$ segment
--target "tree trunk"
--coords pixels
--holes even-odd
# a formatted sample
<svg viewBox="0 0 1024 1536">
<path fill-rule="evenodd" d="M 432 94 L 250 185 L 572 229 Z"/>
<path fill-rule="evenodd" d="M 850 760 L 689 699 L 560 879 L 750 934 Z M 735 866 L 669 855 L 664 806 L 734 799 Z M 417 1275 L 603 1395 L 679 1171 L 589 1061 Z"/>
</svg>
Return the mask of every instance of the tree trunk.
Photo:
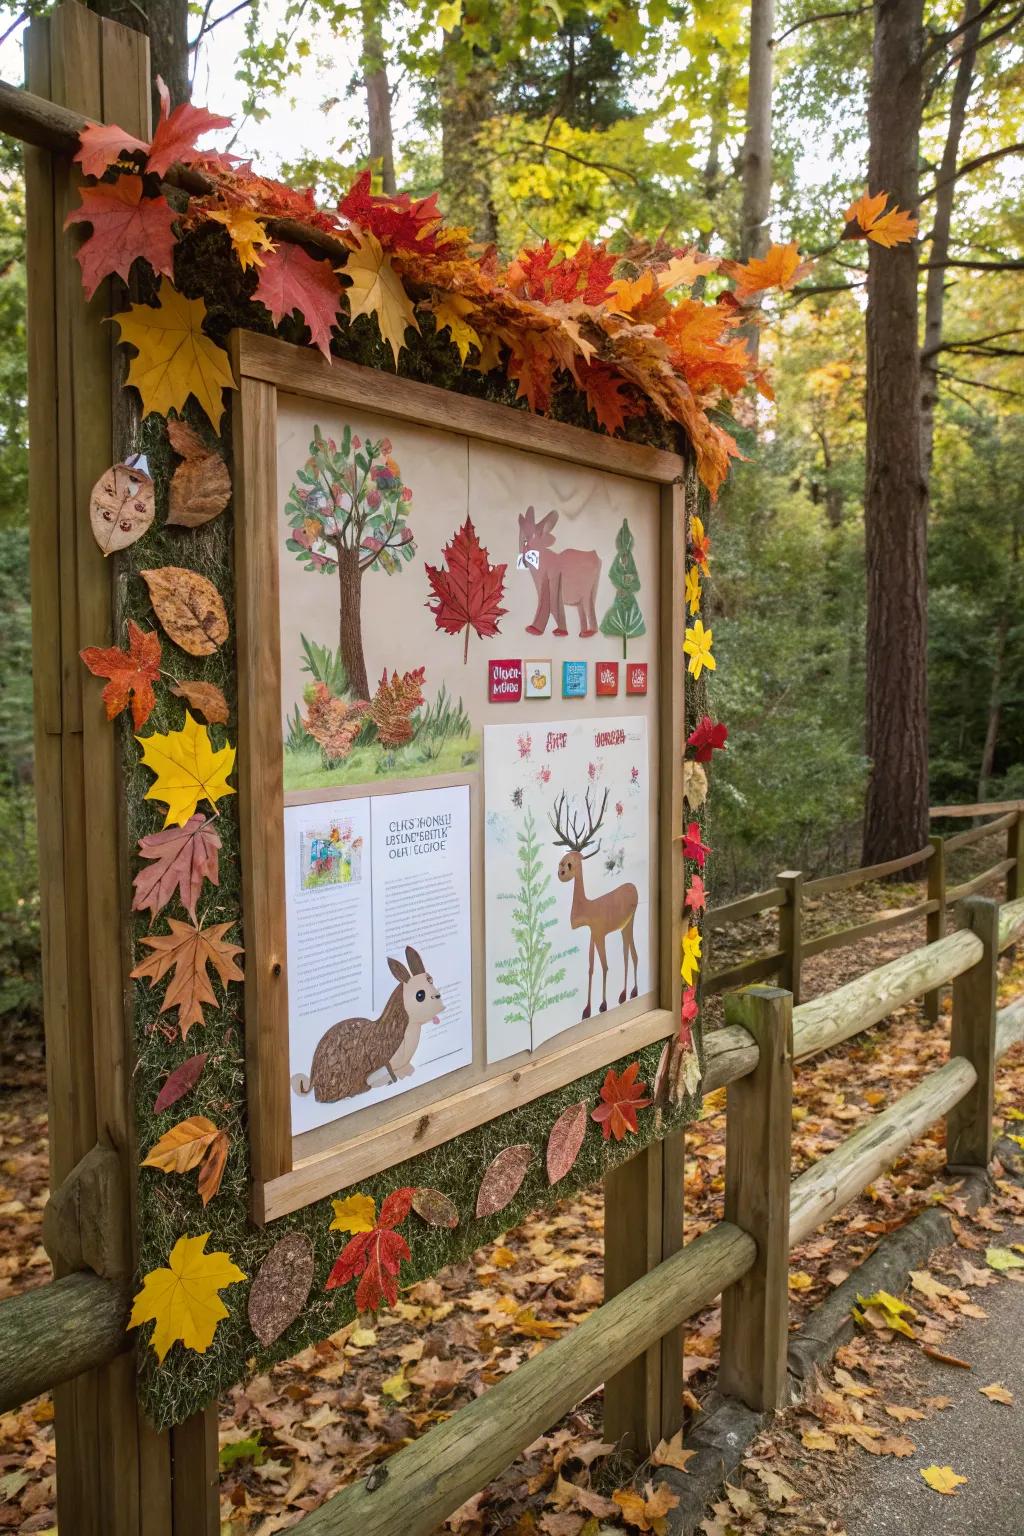
<svg viewBox="0 0 1024 1536">
<path fill-rule="evenodd" d="M 980 29 L 978 14 L 981 0 L 965 0 L 962 21 L 961 51 L 952 94 L 945 144 L 938 176 L 929 260 L 935 263 L 944 263 L 949 253 L 951 218 L 956 184 L 954 179 L 968 102 L 973 83 L 977 41 Z M 930 481 L 934 427 L 934 414 L 938 396 L 939 346 L 942 340 L 946 271 L 940 264 L 928 269 L 925 302 L 924 341 L 921 362 L 921 397 L 922 465 L 926 486 Z"/>
<path fill-rule="evenodd" d="M 343 548 L 338 551 L 338 564 L 340 608 L 340 653 L 347 673 L 350 692 L 356 699 L 367 700 L 371 697 L 368 684 L 361 629 L 361 577 L 359 549 Z"/>
<path fill-rule="evenodd" d="M 988 718 L 986 733 L 978 779 L 977 798 L 979 802 L 984 800 L 988 782 L 992 776 L 1001 715 L 1002 673 L 1008 627 L 1007 617 L 1004 613 L 999 620 L 995 643 Z"/>
<path fill-rule="evenodd" d="M 150 42 L 151 73 L 154 78 L 159 75 L 167 86 L 173 106 L 190 99 L 188 28 L 188 0 L 148 0 L 144 8 L 128 0 L 88 0 L 89 8 L 103 16 L 148 35 Z M 154 95 L 154 114 L 159 112 L 159 104 Z"/>
<path fill-rule="evenodd" d="M 362 71 L 367 103 L 369 154 L 372 165 L 379 169 L 383 193 L 390 196 L 396 192 L 393 150 L 393 133 L 390 90 L 380 14 L 373 0 L 362 0 Z"/>
<path fill-rule="evenodd" d="M 764 255 L 769 243 L 768 219 L 770 211 L 772 176 L 772 95 L 774 0 L 751 0 L 748 90 L 746 117 L 746 135 L 740 159 L 742 190 L 740 261 Z"/>
<path fill-rule="evenodd" d="M 870 865 L 922 848 L 928 839 L 928 807 L 926 492 L 921 462 L 916 244 L 884 249 L 870 241 L 867 293 L 867 464 L 865 502 L 867 582 L 866 665 L 866 751 L 871 764 L 865 811 L 863 861 Z M 869 108 L 869 189 L 888 191 L 902 208 L 916 211 L 918 188 L 918 141 L 922 110 L 923 0 L 874 0 L 873 67 Z"/>
<path fill-rule="evenodd" d="M 445 211 L 452 222 L 469 228 L 477 240 L 495 242 L 498 235 L 497 213 L 493 201 L 488 167 L 478 141 L 481 131 L 493 114 L 493 66 L 489 57 L 479 51 L 465 77 L 460 76 L 449 46 L 443 51 L 438 80 L 442 137 L 442 180 Z"/>
</svg>

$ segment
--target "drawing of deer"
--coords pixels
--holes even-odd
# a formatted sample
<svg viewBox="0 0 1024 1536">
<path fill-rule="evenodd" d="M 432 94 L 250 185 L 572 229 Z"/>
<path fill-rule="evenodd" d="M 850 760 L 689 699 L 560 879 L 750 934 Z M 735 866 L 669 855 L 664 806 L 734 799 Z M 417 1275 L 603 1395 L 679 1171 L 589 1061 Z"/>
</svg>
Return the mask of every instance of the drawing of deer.
<svg viewBox="0 0 1024 1536">
<path fill-rule="evenodd" d="M 601 570 L 601 560 L 596 550 L 584 551 L 572 548 L 555 553 L 553 529 L 559 514 L 553 509 L 537 522 L 534 507 L 530 506 L 519 518 L 519 551 L 516 567 L 518 571 L 528 570 L 532 576 L 537 594 L 537 609 L 532 623 L 527 626 L 527 633 L 538 636 L 544 633 L 549 618 L 553 613 L 555 621 L 554 636 L 567 636 L 566 607 L 577 607 L 581 638 L 587 638 L 597 633 L 596 596 Z"/>
<path fill-rule="evenodd" d="M 436 1023 L 445 1005 L 418 952 L 408 945 L 405 952 L 408 968 L 389 956 L 387 963 L 398 984 L 390 995 L 378 1019 L 350 1018 L 333 1025 L 322 1037 L 315 1050 L 309 1075 L 297 1074 L 290 1081 L 294 1092 L 302 1096 L 312 1091 L 317 1102 L 330 1103 L 366 1092 L 372 1087 L 412 1075 L 412 1060 L 419 1046 L 423 1025 L 431 1020 Z M 378 1073 L 378 1082 L 370 1080 Z"/>
<path fill-rule="evenodd" d="M 638 898 L 637 888 L 631 883 L 625 883 L 596 897 L 588 897 L 584 888 L 583 861 L 598 853 L 601 845 L 598 835 L 603 822 L 609 796 L 606 790 L 595 822 L 589 789 L 585 798 L 586 820 L 570 810 L 565 792 L 560 793 L 549 819 L 556 833 L 555 846 L 564 846 L 569 850 L 560 860 L 557 871 L 560 882 L 574 884 L 569 924 L 573 929 L 588 927 L 590 934 L 587 1005 L 582 1015 L 583 1020 L 590 1018 L 595 951 L 602 966 L 602 997 L 598 1012 L 606 1012 L 608 964 L 606 942 L 609 934 L 622 933 L 624 965 L 624 985 L 618 1001 L 624 1003 L 627 997 L 630 958 L 633 964 L 634 984 L 628 996 L 635 999 L 638 992 L 637 969 L 638 960 L 633 931 Z"/>
</svg>

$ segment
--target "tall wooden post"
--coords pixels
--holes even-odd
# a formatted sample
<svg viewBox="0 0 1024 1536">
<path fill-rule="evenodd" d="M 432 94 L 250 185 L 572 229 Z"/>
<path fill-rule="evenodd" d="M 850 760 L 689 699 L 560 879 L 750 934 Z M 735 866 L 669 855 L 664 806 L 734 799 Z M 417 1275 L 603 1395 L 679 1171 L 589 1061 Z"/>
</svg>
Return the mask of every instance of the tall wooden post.
<svg viewBox="0 0 1024 1536">
<path fill-rule="evenodd" d="M 1016 818 L 1007 830 L 1007 841 L 1006 858 L 1014 860 L 1014 864 L 1006 874 L 1006 898 L 1008 902 L 1019 899 L 1024 893 L 1024 813 L 1018 808 Z"/>
<path fill-rule="evenodd" d="M 927 899 L 938 903 L 937 909 L 926 915 L 926 942 L 930 944 L 945 936 L 946 890 L 945 842 L 942 836 L 933 834 L 928 838 L 932 853 L 927 866 Z M 923 1001 L 925 1016 L 929 1021 L 936 1022 L 939 1016 L 941 996 L 941 989 L 937 988 L 925 994 Z"/>
<path fill-rule="evenodd" d="M 792 997 L 787 991 L 769 987 L 752 987 L 726 998 L 726 1024 L 740 1024 L 759 1043 L 759 1063 L 754 1072 L 729 1085 L 727 1099 L 725 1219 L 748 1233 L 757 1243 L 757 1259 L 746 1275 L 723 1293 L 719 1384 L 723 1393 L 739 1397 L 753 1410 L 762 1411 L 782 1407 L 787 1399 L 789 1223 L 793 1056 Z"/>
<path fill-rule="evenodd" d="M 794 1006 L 800 1002 L 801 994 L 802 946 L 802 894 L 803 872 L 788 870 L 778 874 L 777 881 L 784 891 L 784 900 L 779 909 L 779 948 L 783 955 L 782 966 L 779 981 L 781 987 L 792 994 Z"/>
<path fill-rule="evenodd" d="M 952 1167 L 987 1167 L 992 1157 L 994 1100 L 997 973 L 999 953 L 999 903 L 991 899 L 974 896 L 957 905 L 958 926 L 969 928 L 983 943 L 983 954 L 975 965 L 954 979 L 950 1057 L 963 1056 L 972 1063 L 978 1076 L 974 1089 L 946 1116 L 947 1162 Z"/>
</svg>

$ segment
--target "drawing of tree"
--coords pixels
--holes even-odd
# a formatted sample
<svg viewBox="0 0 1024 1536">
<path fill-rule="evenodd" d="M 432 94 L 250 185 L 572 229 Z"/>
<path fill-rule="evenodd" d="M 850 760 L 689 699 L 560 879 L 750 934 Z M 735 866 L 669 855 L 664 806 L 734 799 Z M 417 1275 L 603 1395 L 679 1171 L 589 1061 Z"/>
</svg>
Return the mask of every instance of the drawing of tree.
<svg viewBox="0 0 1024 1536">
<path fill-rule="evenodd" d="M 609 576 L 616 590 L 616 597 L 599 625 L 602 634 L 612 637 L 621 637 L 623 660 L 627 655 L 627 641 L 646 634 L 645 622 L 636 596 L 641 584 L 633 555 L 634 538 L 627 522 L 625 518 L 616 536 L 616 553 L 609 570 Z"/>
<path fill-rule="evenodd" d="M 415 553 L 413 534 L 406 521 L 413 492 L 404 485 L 388 439 L 363 441 L 346 425 L 339 445 L 315 426 L 309 457 L 297 473 L 285 509 L 292 532 L 285 546 L 310 569 L 325 574 L 337 572 L 339 584 L 341 656 L 354 697 L 365 700 L 370 697 L 361 628 L 361 589 L 364 572 L 373 568 L 394 575 Z"/>
<path fill-rule="evenodd" d="M 499 899 L 512 901 L 512 935 L 516 944 L 516 954 L 497 963 L 495 969 L 507 994 L 496 999 L 498 1005 L 507 1009 L 506 1018 L 509 1022 L 526 1022 L 532 1029 L 535 1016 L 557 1003 L 575 996 L 573 989 L 558 990 L 565 977 L 565 968 L 558 963 L 577 951 L 578 945 L 555 953 L 546 935 L 557 923 L 557 918 L 545 916 L 557 903 L 550 891 L 551 877 L 543 868 L 533 815 L 527 808 L 522 831 L 516 834 L 519 847 L 517 858 L 520 887 L 515 894 L 501 895 Z"/>
</svg>

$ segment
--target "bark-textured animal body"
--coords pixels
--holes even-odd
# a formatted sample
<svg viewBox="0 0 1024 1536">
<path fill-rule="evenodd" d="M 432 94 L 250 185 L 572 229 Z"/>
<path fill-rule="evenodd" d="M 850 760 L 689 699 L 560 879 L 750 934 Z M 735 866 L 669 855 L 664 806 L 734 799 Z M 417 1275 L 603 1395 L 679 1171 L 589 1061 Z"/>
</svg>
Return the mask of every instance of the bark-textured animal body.
<svg viewBox="0 0 1024 1536">
<path fill-rule="evenodd" d="M 516 570 L 528 570 L 533 579 L 537 595 L 537 611 L 526 632 L 533 635 L 543 635 L 550 617 L 554 615 L 556 636 L 566 636 L 566 607 L 577 607 L 581 638 L 588 638 L 597 632 L 596 598 L 601 569 L 601 559 L 595 550 L 586 551 L 571 549 L 555 552 L 552 530 L 559 516 L 553 509 L 537 522 L 534 508 L 530 505 L 525 515 L 519 515 L 519 552 Z"/>
<path fill-rule="evenodd" d="M 638 995 L 638 957 L 633 932 L 638 896 L 637 888 L 631 883 L 625 883 L 597 897 L 588 897 L 585 890 L 582 863 L 600 850 L 600 841 L 597 836 L 603 821 L 608 799 L 607 789 L 595 822 L 588 790 L 585 797 L 586 821 L 569 811 L 565 792 L 560 795 L 549 818 L 557 836 L 554 843 L 569 850 L 560 860 L 557 873 L 560 881 L 574 884 L 569 924 L 574 929 L 586 926 L 590 931 L 587 1003 L 581 1018 L 590 1018 L 592 1009 L 592 988 L 595 952 L 602 966 L 602 997 L 598 1012 L 607 1010 L 606 998 L 608 967 L 606 940 L 610 934 L 621 931 L 623 944 L 624 982 L 618 1004 Z M 629 967 L 632 958 L 634 983 L 629 992 Z"/>
<path fill-rule="evenodd" d="M 322 1037 L 315 1050 L 309 1075 L 297 1074 L 292 1079 L 293 1090 L 302 1096 L 312 1091 L 317 1102 L 330 1103 L 364 1093 L 374 1085 L 370 1080 L 374 1074 L 383 1073 L 382 1080 L 394 1082 L 413 1073 L 412 1061 L 420 1041 L 423 1025 L 431 1019 L 436 1022 L 445 1005 L 419 954 L 411 947 L 406 947 L 407 968 L 391 957 L 387 963 L 398 984 L 389 997 L 380 1016 L 374 1019 L 355 1017 L 335 1023 Z"/>
</svg>

